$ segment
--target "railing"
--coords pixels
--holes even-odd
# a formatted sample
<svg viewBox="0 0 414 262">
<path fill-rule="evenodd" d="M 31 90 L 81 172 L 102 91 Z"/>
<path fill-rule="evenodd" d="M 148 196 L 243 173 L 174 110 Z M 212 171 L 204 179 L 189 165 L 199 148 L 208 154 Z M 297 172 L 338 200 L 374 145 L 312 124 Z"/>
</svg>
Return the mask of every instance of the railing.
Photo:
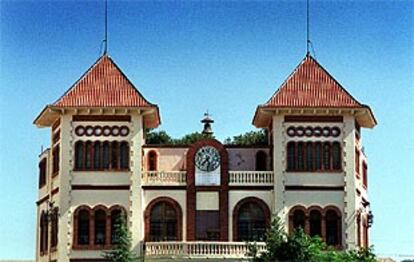
<svg viewBox="0 0 414 262">
<path fill-rule="evenodd" d="M 145 257 L 166 257 L 211 258 L 247 258 L 248 246 L 245 242 L 145 242 Z M 256 243 L 259 253 L 265 251 L 265 243 L 261 242 Z"/>
<path fill-rule="evenodd" d="M 273 185 L 274 177 L 274 172 L 272 171 L 229 171 L 229 184 L 232 185 Z"/>
<path fill-rule="evenodd" d="M 186 185 L 186 171 L 143 171 L 142 174 L 142 181 L 143 185 Z"/>
</svg>

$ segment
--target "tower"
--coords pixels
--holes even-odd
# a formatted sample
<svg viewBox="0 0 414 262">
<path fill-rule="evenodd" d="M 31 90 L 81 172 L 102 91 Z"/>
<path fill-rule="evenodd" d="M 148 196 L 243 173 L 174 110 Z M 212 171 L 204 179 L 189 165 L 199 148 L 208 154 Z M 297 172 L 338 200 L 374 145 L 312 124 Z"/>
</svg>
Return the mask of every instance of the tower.
<svg viewBox="0 0 414 262">
<path fill-rule="evenodd" d="M 361 128 L 373 128 L 377 123 L 369 106 L 360 103 L 353 97 L 307 52 L 306 56 L 287 79 L 267 102 L 257 107 L 253 122 L 257 128 L 266 128 L 271 135 L 273 148 L 273 169 L 275 173 L 274 186 L 274 211 L 286 224 L 287 231 L 299 226 L 311 235 L 320 235 L 328 244 L 346 248 L 368 245 L 368 222 L 371 216 L 368 207 L 369 203 L 367 195 L 367 160 L 362 149 Z M 329 234 L 336 229 L 342 234 Z"/>
<path fill-rule="evenodd" d="M 76 261 L 81 258 L 85 258 L 85 249 L 90 256 L 100 256 L 102 248 L 108 248 L 117 241 L 113 236 L 114 218 L 121 213 L 125 215 L 132 233 L 134 251 L 141 252 L 143 238 L 141 172 L 142 145 L 144 140 L 144 128 L 156 128 L 160 123 L 158 106 L 146 100 L 122 72 L 112 59 L 105 52 L 68 91 L 54 103 L 46 106 L 33 122 L 38 127 L 47 127 L 51 129 L 51 148 L 41 153 L 40 160 L 39 199 L 37 203 L 37 211 L 38 215 L 36 261 Z"/>
</svg>

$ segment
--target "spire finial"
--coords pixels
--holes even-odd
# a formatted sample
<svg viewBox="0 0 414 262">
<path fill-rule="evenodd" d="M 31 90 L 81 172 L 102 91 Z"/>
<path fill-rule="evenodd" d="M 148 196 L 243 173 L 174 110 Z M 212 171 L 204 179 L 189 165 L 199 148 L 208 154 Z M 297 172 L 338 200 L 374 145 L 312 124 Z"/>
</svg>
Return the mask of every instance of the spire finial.
<svg viewBox="0 0 414 262">
<path fill-rule="evenodd" d="M 107 29 L 108 25 L 107 20 L 107 0 L 105 0 L 105 25 L 104 23 L 105 30 L 104 41 L 103 39 L 104 43 L 104 54 L 107 54 L 108 41 L 107 34 Z"/>
<path fill-rule="evenodd" d="M 310 37 L 310 22 L 309 1 L 311 0 L 307 0 L 307 43 L 306 41 L 307 47 L 307 55 L 311 54 L 310 53 L 310 42 L 311 44 Z"/>
</svg>

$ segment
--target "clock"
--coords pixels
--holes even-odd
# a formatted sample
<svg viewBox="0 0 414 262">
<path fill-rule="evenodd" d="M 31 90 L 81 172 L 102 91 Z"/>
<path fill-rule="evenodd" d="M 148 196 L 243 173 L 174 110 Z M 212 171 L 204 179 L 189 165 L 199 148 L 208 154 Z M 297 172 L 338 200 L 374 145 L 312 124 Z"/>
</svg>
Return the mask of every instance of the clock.
<svg viewBox="0 0 414 262">
<path fill-rule="evenodd" d="M 206 172 L 211 172 L 215 170 L 219 167 L 220 163 L 220 155 L 217 149 L 211 146 L 207 146 L 200 148 L 197 152 L 195 156 L 195 164 L 199 170 Z"/>
</svg>

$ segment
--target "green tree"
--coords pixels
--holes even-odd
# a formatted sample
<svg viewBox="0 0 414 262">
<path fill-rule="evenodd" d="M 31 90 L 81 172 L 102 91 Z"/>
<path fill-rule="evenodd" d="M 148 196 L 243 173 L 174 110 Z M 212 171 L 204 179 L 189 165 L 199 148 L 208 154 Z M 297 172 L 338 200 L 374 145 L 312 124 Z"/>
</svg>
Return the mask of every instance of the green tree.
<svg viewBox="0 0 414 262">
<path fill-rule="evenodd" d="M 256 244 L 249 244 L 249 251 L 247 255 L 251 257 L 253 262 L 270 262 L 283 261 L 300 262 L 304 261 L 315 262 L 372 262 L 376 261 L 376 258 L 371 249 L 372 248 L 346 251 L 338 251 L 328 246 L 318 237 L 311 237 L 304 233 L 302 229 L 295 230 L 292 234 L 287 234 L 279 218 L 275 218 L 266 234 L 266 250 L 260 254 Z"/>
<path fill-rule="evenodd" d="M 246 133 L 235 136 L 232 137 L 234 138 L 226 138 L 224 141 L 225 144 L 238 145 L 248 146 L 251 145 L 266 145 L 268 144 L 267 137 L 266 133 L 264 129 L 261 129 L 263 130 L 246 132 Z"/>
<path fill-rule="evenodd" d="M 166 133 L 167 132 L 162 130 L 160 131 L 154 131 L 150 129 L 146 129 L 148 130 L 145 130 L 145 138 L 146 144 L 171 144 L 173 143 L 173 139 Z"/>
<path fill-rule="evenodd" d="M 206 135 L 198 132 L 194 132 L 192 133 L 184 135 L 182 138 L 177 139 L 173 139 L 173 144 L 180 145 L 189 145 L 201 140 L 208 138 L 214 138 L 214 136 Z"/>
<path fill-rule="evenodd" d="M 138 261 L 138 257 L 131 249 L 131 235 L 129 231 L 125 221 L 124 216 L 120 215 L 116 220 L 115 225 L 115 235 L 117 239 L 117 244 L 114 245 L 112 249 L 104 252 L 102 256 L 112 262 L 133 262 Z"/>
</svg>

